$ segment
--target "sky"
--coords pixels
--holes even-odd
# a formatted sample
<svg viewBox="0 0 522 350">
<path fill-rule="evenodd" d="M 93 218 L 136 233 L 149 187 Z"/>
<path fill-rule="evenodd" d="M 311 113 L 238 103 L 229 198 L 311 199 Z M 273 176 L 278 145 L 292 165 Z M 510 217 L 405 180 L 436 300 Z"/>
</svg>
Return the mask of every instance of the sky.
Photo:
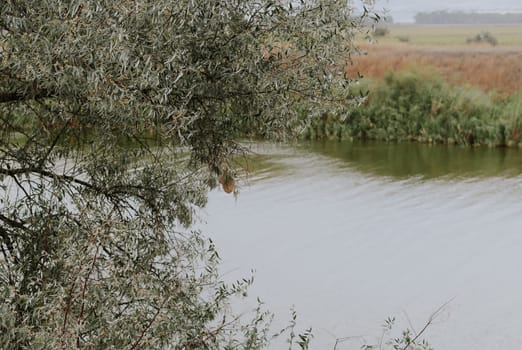
<svg viewBox="0 0 522 350">
<path fill-rule="evenodd" d="M 522 0 L 377 0 L 377 9 L 387 8 L 396 23 L 401 23 L 414 22 L 414 17 L 417 12 L 442 10 L 459 11 L 494 12 L 522 12 Z"/>
</svg>

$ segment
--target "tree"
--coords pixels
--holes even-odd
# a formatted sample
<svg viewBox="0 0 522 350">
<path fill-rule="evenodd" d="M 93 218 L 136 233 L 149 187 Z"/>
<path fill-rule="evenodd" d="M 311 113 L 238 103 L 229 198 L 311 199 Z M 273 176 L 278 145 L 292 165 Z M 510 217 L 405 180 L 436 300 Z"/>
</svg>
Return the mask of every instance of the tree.
<svg viewBox="0 0 522 350">
<path fill-rule="evenodd" d="M 359 16 L 345 1 L 323 0 L 292 2 L 269 0 L 37 0 L 5 0 L 0 5 L 0 316 L 0 347 L 7 349 L 67 349 L 75 347 L 93 349 L 166 349 L 259 348 L 266 345 L 267 337 L 264 311 L 259 311 L 252 322 L 245 323 L 227 311 L 231 295 L 243 292 L 250 279 L 230 286 L 221 282 L 217 269 L 219 258 L 211 242 L 198 232 L 187 233 L 197 207 L 204 206 L 208 189 L 215 184 L 218 176 L 233 178 L 232 157 L 242 150 L 236 137 L 253 136 L 283 138 L 300 128 L 304 112 L 312 116 L 330 108 L 345 108 L 350 98 L 346 88 L 350 82 L 342 70 L 353 49 L 353 38 L 369 12 L 365 9 Z"/>
</svg>

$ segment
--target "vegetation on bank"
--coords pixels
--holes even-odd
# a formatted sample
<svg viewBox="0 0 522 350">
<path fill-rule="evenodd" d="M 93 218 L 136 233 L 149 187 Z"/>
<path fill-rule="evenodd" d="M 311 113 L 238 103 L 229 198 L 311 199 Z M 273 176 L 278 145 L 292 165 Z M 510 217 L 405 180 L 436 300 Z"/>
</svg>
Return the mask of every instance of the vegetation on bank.
<svg viewBox="0 0 522 350">
<path fill-rule="evenodd" d="M 522 146 L 522 97 L 520 93 L 505 98 L 468 88 L 451 86 L 438 77 L 425 73 L 407 72 L 398 74 L 388 73 L 382 81 L 372 84 L 366 103 L 341 113 L 332 114 L 325 113 L 319 118 L 315 118 L 307 127 L 302 137 L 311 140 L 327 138 L 332 139 L 350 140 L 413 141 L 425 143 L 450 144 L 477 146 L 482 145 L 504 147 Z M 368 92 L 368 85 L 355 92 Z"/>
</svg>

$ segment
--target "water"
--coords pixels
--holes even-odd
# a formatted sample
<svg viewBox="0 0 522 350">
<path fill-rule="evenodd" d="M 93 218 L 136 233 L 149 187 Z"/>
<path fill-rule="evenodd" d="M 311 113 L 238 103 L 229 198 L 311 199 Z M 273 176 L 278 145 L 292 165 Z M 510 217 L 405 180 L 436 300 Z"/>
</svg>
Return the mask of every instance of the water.
<svg viewBox="0 0 522 350">
<path fill-rule="evenodd" d="M 312 326 L 315 332 L 312 349 L 333 349 L 336 338 L 351 337 L 336 349 L 359 349 L 363 341 L 371 341 L 380 335 L 380 326 L 387 316 L 396 316 L 399 329 L 412 325 L 418 331 L 437 308 L 449 301 L 425 334 L 435 348 L 453 350 L 522 348 L 522 255 L 522 152 L 515 150 L 450 148 L 403 144 L 358 144 L 328 142 L 292 147 L 260 146 L 255 151 L 269 155 L 272 160 L 242 183 L 240 194 L 237 199 L 220 191 L 213 191 L 202 215 L 206 222 L 204 229 L 215 241 L 223 259 L 222 270 L 225 278 L 230 280 L 246 276 L 254 269 L 256 278 L 250 297 L 260 296 L 277 316 L 276 325 L 288 319 L 290 306 L 294 305 L 303 326 Z"/>
</svg>

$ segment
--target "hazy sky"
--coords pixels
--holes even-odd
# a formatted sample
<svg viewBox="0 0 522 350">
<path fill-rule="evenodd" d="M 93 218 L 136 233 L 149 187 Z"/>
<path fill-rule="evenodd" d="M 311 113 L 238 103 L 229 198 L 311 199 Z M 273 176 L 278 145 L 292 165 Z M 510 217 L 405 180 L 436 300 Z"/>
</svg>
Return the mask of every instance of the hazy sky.
<svg viewBox="0 0 522 350">
<path fill-rule="evenodd" d="M 446 10 L 472 11 L 483 12 L 522 12 L 522 0 L 377 0 L 377 8 L 386 8 L 390 10 L 390 13 L 395 22 L 413 22 L 415 13 L 423 11 Z"/>
</svg>

